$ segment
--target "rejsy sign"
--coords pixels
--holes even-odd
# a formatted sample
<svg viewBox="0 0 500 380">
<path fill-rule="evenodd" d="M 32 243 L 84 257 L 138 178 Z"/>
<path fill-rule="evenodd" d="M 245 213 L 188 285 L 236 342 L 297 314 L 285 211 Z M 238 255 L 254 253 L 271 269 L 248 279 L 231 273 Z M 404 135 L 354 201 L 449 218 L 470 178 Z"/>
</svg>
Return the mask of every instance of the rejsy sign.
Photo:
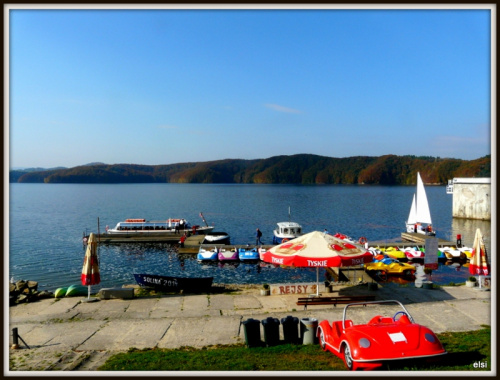
<svg viewBox="0 0 500 380">
<path fill-rule="evenodd" d="M 309 283 L 304 283 L 302 284 L 278 284 L 270 285 L 271 295 L 277 295 L 296 294 L 300 295 L 316 293 L 317 291 L 317 284 Z"/>
</svg>

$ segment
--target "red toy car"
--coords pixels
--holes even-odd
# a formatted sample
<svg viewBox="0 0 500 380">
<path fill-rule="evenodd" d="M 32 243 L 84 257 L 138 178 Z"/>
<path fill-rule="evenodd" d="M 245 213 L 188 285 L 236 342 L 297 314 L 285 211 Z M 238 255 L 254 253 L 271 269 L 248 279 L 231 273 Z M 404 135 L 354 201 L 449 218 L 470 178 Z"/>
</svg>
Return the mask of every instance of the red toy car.
<svg viewBox="0 0 500 380">
<path fill-rule="evenodd" d="M 389 301 L 379 301 L 356 303 L 349 304 L 345 306 L 342 320 L 330 323 L 326 320 L 320 322 L 317 331 L 320 344 L 323 350 L 331 352 L 343 360 L 348 369 L 353 370 L 362 369 L 371 370 L 381 366 L 386 361 L 402 359 L 430 358 L 447 353 L 438 338 L 429 328 L 415 323 L 408 311 L 399 301 L 391 300 Z M 353 324 L 352 320 L 346 318 L 348 308 L 355 306 L 374 304 L 387 304 L 385 303 L 397 304 L 399 310 L 391 317 L 374 316 L 367 324 Z M 392 304 L 389 310 L 394 311 Z"/>
</svg>

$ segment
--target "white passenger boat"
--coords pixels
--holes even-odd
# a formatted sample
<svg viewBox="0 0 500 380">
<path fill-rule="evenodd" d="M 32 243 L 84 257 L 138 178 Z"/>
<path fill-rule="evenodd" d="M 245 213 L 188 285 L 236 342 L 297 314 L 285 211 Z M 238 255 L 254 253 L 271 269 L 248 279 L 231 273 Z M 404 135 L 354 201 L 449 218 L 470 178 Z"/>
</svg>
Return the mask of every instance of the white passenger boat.
<svg viewBox="0 0 500 380">
<path fill-rule="evenodd" d="M 423 182 L 419 173 L 417 173 L 417 185 L 416 192 L 414 195 L 408 219 L 406 222 L 406 228 L 408 233 L 418 233 L 426 235 L 435 236 L 435 232 L 432 228 L 432 222 L 427 198 Z"/>
<path fill-rule="evenodd" d="M 290 222 L 290 207 L 289 210 L 289 222 L 278 222 L 276 228 L 273 232 L 273 244 L 280 244 L 287 241 L 291 240 L 302 235 L 302 226 L 295 222 Z"/>
<path fill-rule="evenodd" d="M 122 222 L 118 222 L 114 228 L 106 228 L 105 234 L 112 235 L 142 236 L 153 235 L 166 235 L 170 234 L 175 235 L 186 233 L 206 234 L 212 231 L 214 226 L 205 225 L 207 226 L 190 225 L 186 219 L 181 218 L 179 219 L 171 219 L 156 221 L 148 221 L 145 219 L 127 219 Z"/>
</svg>

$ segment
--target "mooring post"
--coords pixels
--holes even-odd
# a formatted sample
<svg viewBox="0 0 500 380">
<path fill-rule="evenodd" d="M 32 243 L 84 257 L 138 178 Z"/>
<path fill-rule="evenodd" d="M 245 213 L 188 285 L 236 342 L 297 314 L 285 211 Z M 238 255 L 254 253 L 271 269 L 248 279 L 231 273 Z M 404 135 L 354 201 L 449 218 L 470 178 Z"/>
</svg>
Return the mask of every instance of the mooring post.
<svg viewBox="0 0 500 380">
<path fill-rule="evenodd" d="M 18 349 L 19 347 L 19 338 L 27 348 L 30 349 L 30 348 L 24 340 L 19 336 L 18 332 L 18 328 L 13 328 L 12 331 L 13 339 L 13 343 L 12 348 L 14 349 Z"/>
<path fill-rule="evenodd" d="M 13 342 L 13 346 L 19 347 L 18 346 L 19 342 L 18 341 L 19 336 L 18 333 L 18 328 L 13 328 L 12 330 Z"/>
</svg>

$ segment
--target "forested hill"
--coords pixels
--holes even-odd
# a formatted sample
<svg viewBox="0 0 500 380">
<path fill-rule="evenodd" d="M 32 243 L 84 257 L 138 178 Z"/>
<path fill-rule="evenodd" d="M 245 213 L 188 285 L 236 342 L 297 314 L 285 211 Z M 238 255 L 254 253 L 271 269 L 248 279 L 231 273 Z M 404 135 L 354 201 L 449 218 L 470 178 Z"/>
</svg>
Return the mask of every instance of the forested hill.
<svg viewBox="0 0 500 380">
<path fill-rule="evenodd" d="M 471 161 L 445 158 L 387 155 L 379 157 L 362 156 L 343 158 L 336 158 L 307 154 L 300 154 L 290 156 L 277 156 L 265 159 L 250 160 L 230 159 L 216 161 L 152 166 L 129 164 L 92 164 L 70 168 L 58 168 L 40 171 L 10 171 L 10 182 L 35 183 L 243 183 L 266 184 L 363 184 L 408 185 L 416 183 L 416 173 L 420 172 L 425 184 L 446 184 L 448 180 L 457 177 L 491 177 L 491 155 Z"/>
</svg>

